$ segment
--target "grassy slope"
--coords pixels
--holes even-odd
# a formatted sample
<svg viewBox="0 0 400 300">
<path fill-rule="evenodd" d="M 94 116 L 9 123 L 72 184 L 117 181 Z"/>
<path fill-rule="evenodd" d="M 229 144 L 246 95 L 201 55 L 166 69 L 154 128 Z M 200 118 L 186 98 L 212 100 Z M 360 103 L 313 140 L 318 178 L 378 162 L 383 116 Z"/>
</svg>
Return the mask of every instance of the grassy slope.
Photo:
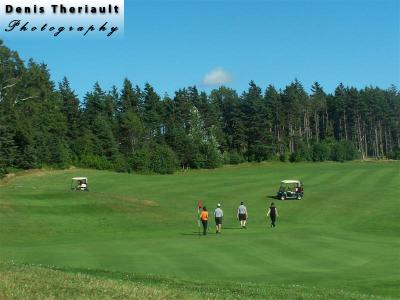
<svg viewBox="0 0 400 300">
<path fill-rule="evenodd" d="M 358 293 L 388 296 L 399 296 L 400 275 L 397 270 L 400 266 L 398 251 L 400 245 L 398 216 L 400 212 L 399 199 L 400 163 L 292 164 L 269 163 L 256 166 L 229 167 L 212 171 L 198 171 L 170 176 L 144 176 L 82 170 L 58 172 L 39 173 L 17 178 L 0 188 L 0 257 L 6 260 L 51 265 L 78 270 L 90 268 L 179 278 L 183 280 L 199 280 L 206 284 L 212 284 L 218 281 L 235 282 L 241 281 L 278 286 L 300 285 L 308 288 L 337 289 Z M 274 195 L 280 180 L 286 178 L 300 178 L 305 182 L 306 196 L 302 201 L 276 201 L 281 216 L 275 230 L 268 228 L 264 210 L 272 200 L 268 196 Z M 218 202 L 222 203 L 225 214 L 223 235 L 217 236 L 197 237 L 193 210 L 199 197 L 211 208 Z M 74 175 L 89 175 L 91 193 L 73 193 L 68 190 L 69 180 Z M 237 205 L 242 200 L 246 202 L 250 212 L 249 228 L 245 231 L 237 230 L 237 222 L 234 217 Z"/>
<path fill-rule="evenodd" d="M 58 269 L 60 268 L 7 263 L 0 263 L 0 298 L 14 299 L 114 299 L 238 299 L 322 299 L 387 300 L 391 298 L 379 297 L 317 287 L 312 288 L 296 285 L 287 286 L 281 285 L 227 283 L 223 284 L 188 281 L 152 276 L 140 276 L 130 273 L 90 270 Z"/>
</svg>

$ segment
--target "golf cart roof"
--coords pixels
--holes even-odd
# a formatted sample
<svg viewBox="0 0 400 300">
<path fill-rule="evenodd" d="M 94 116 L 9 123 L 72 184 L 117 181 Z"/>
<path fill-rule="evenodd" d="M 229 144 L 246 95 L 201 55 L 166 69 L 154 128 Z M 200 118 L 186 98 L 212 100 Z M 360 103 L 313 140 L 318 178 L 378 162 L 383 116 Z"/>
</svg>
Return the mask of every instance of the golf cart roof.
<svg viewBox="0 0 400 300">
<path fill-rule="evenodd" d="M 87 177 L 73 177 L 72 180 L 87 180 Z"/>
<path fill-rule="evenodd" d="M 282 181 L 281 182 L 281 183 L 286 184 L 301 184 L 301 181 L 297 180 L 284 180 Z"/>
</svg>

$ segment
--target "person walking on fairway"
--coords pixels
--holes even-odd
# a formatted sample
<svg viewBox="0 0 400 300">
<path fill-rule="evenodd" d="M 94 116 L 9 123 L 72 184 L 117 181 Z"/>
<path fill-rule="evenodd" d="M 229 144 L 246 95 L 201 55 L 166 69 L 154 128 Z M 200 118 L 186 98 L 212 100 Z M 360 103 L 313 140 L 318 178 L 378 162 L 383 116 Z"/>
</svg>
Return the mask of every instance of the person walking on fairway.
<svg viewBox="0 0 400 300">
<path fill-rule="evenodd" d="M 222 221 L 223 216 L 223 212 L 221 208 L 221 204 L 217 204 L 217 207 L 214 212 L 216 228 L 216 234 L 220 234 L 221 233 Z"/>
<path fill-rule="evenodd" d="M 202 223 L 203 227 L 203 235 L 206 235 L 207 234 L 208 220 L 208 212 L 206 208 L 206 205 L 205 207 L 204 205 L 203 210 L 200 215 L 200 219 Z"/>
<path fill-rule="evenodd" d="M 246 229 L 246 221 L 248 217 L 247 209 L 245 205 L 244 207 L 244 202 L 241 202 L 240 206 L 238 208 L 237 213 L 237 217 L 240 222 L 241 229 Z"/>
<path fill-rule="evenodd" d="M 271 220 L 271 227 L 275 227 L 276 225 L 275 226 L 276 219 L 278 216 L 278 212 L 277 208 L 276 208 L 274 203 L 272 202 L 267 213 L 267 216 L 269 216 Z"/>
</svg>

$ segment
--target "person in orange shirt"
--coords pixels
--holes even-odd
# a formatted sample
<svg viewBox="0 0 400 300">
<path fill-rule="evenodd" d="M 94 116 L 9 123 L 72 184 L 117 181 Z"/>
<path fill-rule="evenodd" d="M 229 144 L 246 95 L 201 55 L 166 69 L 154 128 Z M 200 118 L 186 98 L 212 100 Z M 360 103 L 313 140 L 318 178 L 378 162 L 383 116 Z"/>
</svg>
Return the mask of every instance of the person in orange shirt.
<svg viewBox="0 0 400 300">
<path fill-rule="evenodd" d="M 206 235 L 207 234 L 208 220 L 208 212 L 206 208 L 206 205 L 205 207 L 204 205 L 203 210 L 200 215 L 200 219 L 202 223 L 203 227 L 203 235 Z"/>
</svg>

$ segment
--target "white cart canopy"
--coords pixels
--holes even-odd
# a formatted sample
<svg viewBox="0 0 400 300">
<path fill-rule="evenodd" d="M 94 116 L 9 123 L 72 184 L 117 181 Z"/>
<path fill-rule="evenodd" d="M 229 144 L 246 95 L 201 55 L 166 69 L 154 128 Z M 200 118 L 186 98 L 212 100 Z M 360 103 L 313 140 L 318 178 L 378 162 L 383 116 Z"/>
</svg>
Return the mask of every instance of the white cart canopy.
<svg viewBox="0 0 400 300">
<path fill-rule="evenodd" d="M 300 184 L 302 183 L 298 180 L 284 180 L 282 181 L 281 182 L 281 183 L 286 184 Z"/>
<path fill-rule="evenodd" d="M 78 180 L 76 181 L 82 180 L 86 180 L 87 182 L 87 177 L 73 177 L 72 180 Z"/>
</svg>

